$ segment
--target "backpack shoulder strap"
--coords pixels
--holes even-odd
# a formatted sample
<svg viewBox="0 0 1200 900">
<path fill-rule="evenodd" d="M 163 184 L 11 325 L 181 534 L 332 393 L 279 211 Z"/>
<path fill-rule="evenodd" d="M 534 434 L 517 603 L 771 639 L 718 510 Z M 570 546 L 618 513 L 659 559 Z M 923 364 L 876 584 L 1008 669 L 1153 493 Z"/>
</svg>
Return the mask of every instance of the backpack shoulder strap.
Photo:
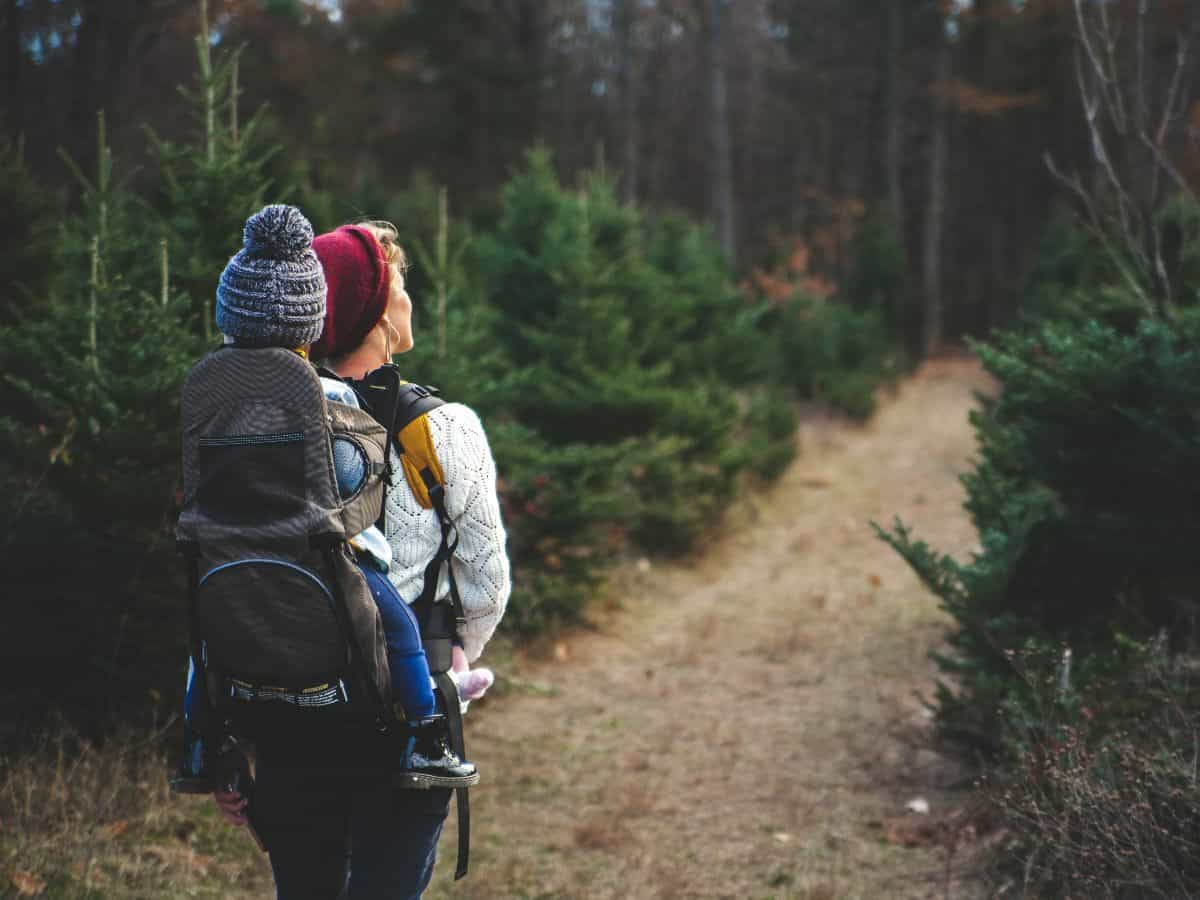
<svg viewBox="0 0 1200 900">
<path fill-rule="evenodd" d="M 363 407 L 387 429 L 401 462 L 405 479 L 420 505 L 426 509 L 435 509 L 435 502 L 430 493 L 430 485 L 444 485 L 445 477 L 434 447 L 426 415 L 431 410 L 445 404 L 436 388 L 405 381 L 396 366 L 386 365 L 369 373 L 364 379 L 347 381 L 357 394 Z"/>
<path fill-rule="evenodd" d="M 417 502 L 425 509 L 435 509 L 435 500 L 431 493 L 432 488 L 445 485 L 445 476 L 434 446 L 425 409 L 395 433 L 402 469 L 409 486 Z"/>
</svg>

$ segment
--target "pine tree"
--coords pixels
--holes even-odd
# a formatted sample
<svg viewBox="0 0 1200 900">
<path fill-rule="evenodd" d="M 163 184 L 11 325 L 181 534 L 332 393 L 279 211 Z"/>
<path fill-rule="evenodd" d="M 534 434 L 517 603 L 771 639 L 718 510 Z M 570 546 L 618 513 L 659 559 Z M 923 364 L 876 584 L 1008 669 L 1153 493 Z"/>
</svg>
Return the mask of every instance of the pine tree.
<svg viewBox="0 0 1200 900">
<path fill-rule="evenodd" d="M 1005 335 L 978 350 L 987 369 L 999 380 L 1003 393 L 971 418 L 981 446 L 977 466 L 964 477 L 968 511 L 979 534 L 981 549 L 965 562 L 946 557 L 916 539 L 902 522 L 882 536 L 907 560 L 957 622 L 947 641 L 951 651 L 935 656 L 947 679 L 938 692 L 938 719 L 946 734 L 995 753 L 1004 745 L 1003 715 L 1029 707 L 1031 685 L 1020 672 L 1022 655 L 1056 660 L 1067 646 L 1072 650 L 1074 678 L 1081 684 L 1129 663 L 1138 647 L 1165 632 L 1178 647 L 1195 645 L 1200 566 L 1195 551 L 1200 534 L 1195 515 L 1200 488 L 1200 313 L 1187 309 L 1173 322 L 1147 317 L 1129 334 L 1104 324 L 1048 324 L 1028 333 Z"/>
<path fill-rule="evenodd" d="M 215 59 L 206 19 L 206 4 L 201 4 L 202 32 L 196 36 L 197 74 L 192 89 L 179 87 L 196 123 L 196 139 L 181 145 L 168 142 L 149 132 L 161 178 L 151 202 L 163 221 L 173 265 L 175 281 L 191 301 L 205 341 L 214 339 L 213 298 L 217 274 L 240 245 L 242 228 L 247 217 L 263 205 L 267 192 L 273 187 L 266 166 L 280 148 L 266 145 L 260 135 L 264 113 L 261 109 L 245 123 L 239 122 L 239 48 Z M 286 191 L 277 189 L 273 199 L 280 200 Z"/>
<path fill-rule="evenodd" d="M 719 249 L 698 230 L 674 220 L 648 225 L 637 210 L 620 203 L 609 180 L 594 175 L 576 192 L 561 187 L 545 154 L 537 152 L 505 188 L 503 208 L 495 231 L 474 240 L 470 264 L 479 274 L 492 342 L 504 363 L 499 380 L 481 403 L 506 481 L 506 513 L 521 596 L 551 616 L 576 614 L 587 583 L 606 554 L 622 546 L 624 537 L 656 552 L 683 549 L 719 516 L 733 492 L 736 475 L 750 462 L 744 415 L 735 399 L 735 386 L 751 380 L 735 363 L 753 356 L 744 348 L 720 355 L 742 304 L 730 282 Z M 758 450 L 779 456 L 778 425 L 757 411 L 754 425 L 773 434 Z M 514 610 L 515 617 L 535 616 L 528 607 Z"/>
<path fill-rule="evenodd" d="M 31 304 L 36 306 L 45 294 L 57 266 L 59 243 L 57 232 L 62 213 L 60 197 L 49 192 L 33 178 L 26 165 L 22 140 L 10 143 L 0 138 L 0 233 L 6 236 L 0 248 L 0 323 L 11 324 L 15 317 L 27 313 Z"/>
<path fill-rule="evenodd" d="M 81 211 L 63 227 L 64 266 L 39 311 L 3 331 L 2 366 L 9 389 L 15 393 L 14 413 L 0 420 L 5 442 L 34 470 L 45 468 L 45 487 L 61 496 L 84 523 L 97 526 L 115 524 L 141 531 L 156 527 L 173 501 L 171 494 L 177 451 L 176 391 L 184 371 L 197 352 L 185 301 L 171 288 L 168 256 L 139 199 L 116 180 L 102 114 L 98 117 L 96 171 L 90 178 L 79 172 Z"/>
</svg>

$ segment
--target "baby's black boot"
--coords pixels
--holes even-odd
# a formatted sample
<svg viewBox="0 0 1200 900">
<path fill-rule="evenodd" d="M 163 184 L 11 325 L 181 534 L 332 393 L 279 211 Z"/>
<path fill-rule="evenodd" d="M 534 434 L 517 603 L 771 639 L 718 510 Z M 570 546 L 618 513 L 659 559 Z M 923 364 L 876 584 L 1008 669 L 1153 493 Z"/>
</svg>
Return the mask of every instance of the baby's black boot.
<svg viewBox="0 0 1200 900">
<path fill-rule="evenodd" d="M 398 730 L 402 743 L 401 767 L 397 777 L 397 786 L 414 789 L 469 787 L 478 783 L 479 775 L 475 766 L 459 756 L 451 749 L 445 715 L 439 715 L 415 722 L 400 723 Z"/>
</svg>

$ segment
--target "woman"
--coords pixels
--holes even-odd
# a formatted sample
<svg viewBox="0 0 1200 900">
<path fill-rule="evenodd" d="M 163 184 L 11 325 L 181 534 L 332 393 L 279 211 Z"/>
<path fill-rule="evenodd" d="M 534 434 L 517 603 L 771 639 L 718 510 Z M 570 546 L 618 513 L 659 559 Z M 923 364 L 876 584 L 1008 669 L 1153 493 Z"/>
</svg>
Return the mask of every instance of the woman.
<svg viewBox="0 0 1200 900">
<path fill-rule="evenodd" d="M 448 810 L 449 789 L 397 790 L 391 786 L 396 763 L 394 741 L 350 721 L 298 735 L 292 723 L 258 736 L 257 782 L 252 804 L 255 823 L 267 846 L 280 900 L 334 900 L 343 889 L 349 869 L 350 899 L 420 897 L 431 877 L 438 838 Z M 327 284 L 325 318 L 320 338 L 311 354 L 342 378 L 360 379 L 413 346 L 412 303 L 404 287 L 405 258 L 393 227 L 380 222 L 341 227 L 312 241 Z M 495 467 L 481 423 L 471 409 L 451 402 L 427 413 L 432 440 L 445 477 L 446 508 L 460 535 L 453 559 L 465 620 L 458 633 L 463 646 L 455 648 L 456 669 L 462 672 L 479 656 L 502 616 L 511 586 L 496 487 Z M 402 597 L 411 600 L 420 593 L 426 566 L 441 542 L 441 528 L 435 512 L 421 507 L 404 479 L 397 477 L 387 496 L 384 527 L 393 560 L 387 575 Z M 215 801 L 231 822 L 245 825 L 247 797 L 218 791 Z M 450 588 L 443 582 L 437 595 L 441 599 Z"/>
</svg>

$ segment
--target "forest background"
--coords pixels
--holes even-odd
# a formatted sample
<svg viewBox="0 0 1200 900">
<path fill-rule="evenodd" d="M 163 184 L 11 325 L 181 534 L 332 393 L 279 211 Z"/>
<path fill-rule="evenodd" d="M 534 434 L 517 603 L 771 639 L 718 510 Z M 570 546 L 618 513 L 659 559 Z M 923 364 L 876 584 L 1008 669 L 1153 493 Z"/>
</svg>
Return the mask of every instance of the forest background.
<svg viewBox="0 0 1200 900">
<path fill-rule="evenodd" d="M 788 464 L 800 404 L 815 402 L 869 417 L 877 387 L 930 355 L 972 341 L 1002 390 L 974 419 L 981 454 L 965 483 L 982 549 L 962 563 L 939 555 L 898 523 L 880 534 L 922 574 L 954 619 L 935 708 L 941 735 L 1005 785 L 996 805 L 1028 832 L 1024 877 L 1053 891 L 1126 876 L 1194 886 L 1197 778 L 1178 749 L 1199 736 L 1191 678 L 1198 621 L 1195 504 L 1200 498 L 1199 360 L 1194 306 L 1200 251 L 1195 185 L 1200 182 L 1200 11 L 1191 2 L 836 0 L 3 0 L 0 244 L 0 555 L 7 602 L 0 617 L 0 747 L 19 747 L 57 710 L 86 733 L 174 712 L 185 637 L 180 568 L 171 543 L 178 502 L 177 392 L 185 369 L 213 343 L 212 288 L 248 213 L 266 201 L 298 202 L 320 230 L 367 216 L 394 220 L 411 254 L 418 346 L 404 368 L 482 411 L 499 461 L 516 588 L 504 631 L 517 641 L 578 618 L 614 558 L 684 552 L 709 530 L 740 488 L 775 477 Z M 1161 871 L 1130 875 L 1123 847 L 1144 840 Z M 1131 746 L 1122 729 L 1153 720 L 1148 738 Z M 1141 823 L 1119 804 L 1159 811 Z M 1082 850 L 1102 845 L 1111 873 Z"/>
</svg>

